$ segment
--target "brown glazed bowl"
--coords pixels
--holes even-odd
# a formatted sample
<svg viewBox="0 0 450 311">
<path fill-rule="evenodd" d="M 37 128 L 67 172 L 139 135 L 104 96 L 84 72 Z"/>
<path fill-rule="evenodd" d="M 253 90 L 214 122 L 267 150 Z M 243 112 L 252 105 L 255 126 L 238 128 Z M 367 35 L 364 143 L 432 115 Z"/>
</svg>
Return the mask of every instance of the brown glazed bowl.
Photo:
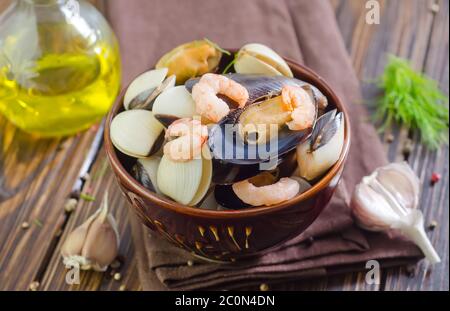
<svg viewBox="0 0 450 311">
<path fill-rule="evenodd" d="M 129 172 L 135 160 L 123 154 L 113 146 L 110 137 L 110 125 L 113 118 L 124 109 L 122 105 L 124 90 L 107 117 L 104 136 L 105 148 L 113 170 L 120 187 L 130 204 L 131 209 L 136 213 L 145 225 L 176 245 L 204 259 L 222 262 L 232 262 L 240 258 L 250 256 L 269 251 L 284 242 L 300 234 L 318 217 L 330 200 L 341 177 L 350 144 L 350 125 L 347 111 L 337 96 L 326 82 L 309 68 L 286 59 L 295 77 L 308 82 L 319 88 L 328 99 L 330 107 L 335 107 L 344 113 L 345 119 L 345 140 L 343 149 L 338 161 L 319 182 L 307 191 L 286 202 L 268 207 L 257 207 L 240 210 L 224 211 L 206 210 L 182 205 L 164 197 L 158 195 L 146 189 L 131 176 Z"/>
</svg>

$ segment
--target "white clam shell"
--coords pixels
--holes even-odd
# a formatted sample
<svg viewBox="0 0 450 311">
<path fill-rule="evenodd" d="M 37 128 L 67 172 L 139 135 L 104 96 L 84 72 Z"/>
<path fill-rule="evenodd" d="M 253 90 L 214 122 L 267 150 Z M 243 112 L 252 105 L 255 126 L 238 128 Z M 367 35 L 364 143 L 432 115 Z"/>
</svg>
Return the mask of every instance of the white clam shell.
<svg viewBox="0 0 450 311">
<path fill-rule="evenodd" d="M 170 160 L 165 154 L 162 158 L 158 169 L 157 178 L 158 187 L 163 194 L 182 204 L 191 206 L 198 204 L 208 191 L 211 181 L 212 175 L 212 162 L 210 157 L 195 159 L 185 162 L 178 162 Z"/>
<path fill-rule="evenodd" d="M 135 79 L 131 83 L 128 88 L 124 96 L 123 104 L 125 109 L 128 109 L 129 103 L 137 96 L 141 93 L 147 90 L 158 87 L 162 83 L 166 77 L 168 72 L 168 68 L 161 68 L 159 69 L 151 70 L 144 73 L 140 75 Z"/>
<path fill-rule="evenodd" d="M 273 67 L 267 64 L 253 56 L 245 53 L 242 53 L 235 62 L 234 67 L 236 72 L 242 74 L 258 74 L 272 76 L 283 75 Z"/>
<path fill-rule="evenodd" d="M 175 87 L 168 89 L 158 96 L 154 102 L 152 110 L 155 116 L 160 115 L 173 116 L 179 118 L 188 118 L 194 116 L 196 112 L 195 103 L 191 95 L 184 86 L 175 86 Z"/>
<path fill-rule="evenodd" d="M 163 133 L 164 129 L 163 125 L 154 117 L 152 112 L 146 110 L 137 109 L 120 112 L 112 121 L 110 128 L 110 135 L 112 143 L 117 149 L 126 154 L 133 157 L 140 158 L 148 157 L 153 150 L 155 144 Z"/>
<path fill-rule="evenodd" d="M 237 70 L 243 69 L 246 71 L 251 70 L 251 66 L 256 66 L 252 69 L 256 71 L 264 70 L 261 64 L 262 63 L 266 64 L 267 66 L 272 67 L 273 71 L 271 72 L 277 72 L 285 76 L 289 77 L 293 77 L 293 73 L 283 58 L 270 48 L 262 44 L 256 43 L 252 43 L 244 45 L 239 52 L 237 61 L 235 65 L 235 68 L 238 73 L 250 73 L 256 74 L 260 72 L 240 72 Z M 260 63 L 256 62 L 252 59 L 248 57 L 243 57 L 246 55 L 252 56 L 261 62 Z M 242 64 L 242 59 L 244 60 L 243 62 L 249 62 L 244 67 Z"/>
<path fill-rule="evenodd" d="M 299 145 L 297 149 L 298 175 L 308 180 L 312 180 L 322 175 L 332 166 L 338 161 L 344 144 L 344 118 L 342 118 L 341 123 L 335 134 L 330 140 L 329 142 L 312 152 L 309 151 L 310 147 L 310 139 Z"/>
</svg>

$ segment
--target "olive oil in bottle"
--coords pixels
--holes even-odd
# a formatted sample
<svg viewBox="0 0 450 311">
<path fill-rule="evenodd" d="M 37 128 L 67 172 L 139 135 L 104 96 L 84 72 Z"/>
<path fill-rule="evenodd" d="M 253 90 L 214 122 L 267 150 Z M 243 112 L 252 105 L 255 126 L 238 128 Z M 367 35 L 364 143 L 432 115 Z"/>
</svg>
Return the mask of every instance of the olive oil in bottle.
<svg viewBox="0 0 450 311">
<path fill-rule="evenodd" d="M 41 0 L 38 5 L 32 1 L 26 0 L 27 4 L 20 1 L 16 4 L 19 18 L 5 16 L 9 29 L 5 34 L 0 32 L 0 111 L 12 122 L 23 130 L 43 136 L 62 136 L 72 134 L 87 128 L 104 116 L 117 96 L 120 84 L 120 58 L 118 45 L 113 33 L 100 14 L 88 4 L 84 2 L 73 19 L 54 22 L 55 11 L 64 13 L 66 1 L 56 0 Z M 47 14 L 53 9 L 52 18 L 46 18 Z M 82 12 L 88 12 L 87 19 L 83 18 Z M 15 27 L 20 21 L 21 27 Z M 98 15 L 93 18 L 91 14 Z M 28 15 L 28 20 L 23 19 Z"/>
</svg>

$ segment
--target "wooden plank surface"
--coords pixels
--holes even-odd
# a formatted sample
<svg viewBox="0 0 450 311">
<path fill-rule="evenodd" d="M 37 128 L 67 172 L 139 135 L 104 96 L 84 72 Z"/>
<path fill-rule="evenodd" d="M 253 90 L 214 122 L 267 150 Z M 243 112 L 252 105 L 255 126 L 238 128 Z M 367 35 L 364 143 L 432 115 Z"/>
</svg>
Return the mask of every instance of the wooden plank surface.
<svg viewBox="0 0 450 311">
<path fill-rule="evenodd" d="M 64 140 L 40 140 L 20 132 L 0 117 L 0 240 L 0 289 L 26 290 L 33 281 L 39 281 L 39 290 L 140 290 L 124 199 L 119 191 L 108 166 L 103 151 L 98 154 L 82 190 L 91 194 L 97 198 L 95 202 L 79 201 L 76 210 L 68 215 L 63 208 L 74 187 L 81 187 L 84 181 L 80 175 L 90 161 L 85 162 L 87 153 L 95 139 L 96 128 L 76 137 Z M 378 93 L 373 84 L 367 83 L 382 72 L 386 59 L 386 52 L 410 58 L 417 69 L 422 69 L 439 82 L 448 95 L 448 35 L 449 1 L 421 0 L 379 1 L 381 8 L 381 25 L 369 25 L 365 23 L 365 0 L 332 0 L 339 26 L 356 71 L 362 82 L 365 100 L 372 100 Z M 449 227 L 448 194 L 448 146 L 432 153 L 415 142 L 411 155 L 407 159 L 420 177 L 424 185 L 421 200 L 421 205 L 427 223 L 436 219 L 440 224 L 430 234 L 433 243 L 442 257 L 443 263 L 431 269 L 422 263 L 414 273 L 406 269 L 391 269 L 382 272 L 382 283 L 377 286 L 365 284 L 363 273 L 354 273 L 304 282 L 300 284 L 276 285 L 272 289 L 337 290 L 378 290 L 435 289 L 448 290 L 449 283 L 448 244 Z M 109 189 L 112 210 L 118 220 L 121 236 L 120 257 L 123 262 L 119 270 L 103 273 L 81 272 L 81 285 L 70 286 L 65 283 L 65 273 L 59 254 L 61 243 L 70 231 L 85 220 L 97 207 L 105 189 Z M 403 146 L 408 137 L 417 140 L 417 134 L 405 128 L 391 128 L 396 141 L 384 145 L 390 160 L 403 160 Z M 433 171 L 442 173 L 443 179 L 432 188 L 428 182 Z M 32 225 L 26 231 L 21 228 L 23 221 Z M 121 280 L 117 281 L 111 276 L 118 271 L 121 275 Z M 104 8 L 107 2 L 96 1 L 97 7 Z M 6 6 L 6 0 L 0 0 L 0 11 Z M 437 3 L 439 10 L 431 9 Z"/>
</svg>

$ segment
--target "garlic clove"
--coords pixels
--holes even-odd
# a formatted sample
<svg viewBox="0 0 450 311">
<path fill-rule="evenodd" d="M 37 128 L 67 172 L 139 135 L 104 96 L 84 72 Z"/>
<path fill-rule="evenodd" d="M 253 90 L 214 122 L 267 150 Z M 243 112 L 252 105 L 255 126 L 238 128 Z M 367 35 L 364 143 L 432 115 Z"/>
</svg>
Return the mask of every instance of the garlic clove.
<svg viewBox="0 0 450 311">
<path fill-rule="evenodd" d="M 88 218 L 85 222 L 70 233 L 63 244 L 61 248 L 61 252 L 62 256 L 67 258 L 73 255 L 80 254 L 82 250 L 89 228 L 94 220 L 95 218 L 95 214 Z"/>
<path fill-rule="evenodd" d="M 393 163 L 386 166 L 377 171 L 377 179 L 396 199 L 404 208 L 414 208 L 417 206 L 419 199 L 419 189 L 420 181 L 405 161 L 401 163 Z"/>
<path fill-rule="evenodd" d="M 61 253 L 63 257 L 64 264 L 69 265 L 79 265 L 84 270 L 93 269 L 97 271 L 105 271 L 110 263 L 116 258 L 119 246 L 119 236 L 115 219 L 108 211 L 108 192 L 106 192 L 101 206 L 87 221 L 73 231 L 67 238 L 62 247 Z"/>
<path fill-rule="evenodd" d="M 81 253 L 82 257 L 86 258 L 93 263 L 93 269 L 99 271 L 105 271 L 107 267 L 117 256 L 119 244 L 119 237 L 117 227 L 115 220 L 108 210 L 108 192 L 106 192 L 101 206 L 88 231 L 84 245 Z"/>
<path fill-rule="evenodd" d="M 394 212 L 389 204 L 382 195 L 379 194 L 366 184 L 362 183 L 356 186 L 353 197 L 352 198 L 351 205 L 353 213 L 359 226 L 368 230 L 377 231 L 387 230 L 391 228 L 391 224 L 399 221 L 399 217 L 397 213 Z"/>
<path fill-rule="evenodd" d="M 395 229 L 418 246 L 422 251 L 427 259 L 433 264 L 440 262 L 440 258 L 434 249 L 424 230 L 423 216 L 418 207 L 420 181 L 406 162 L 401 163 L 393 163 L 377 169 L 370 175 L 363 178 L 361 183 L 357 185 L 353 194 L 351 202 L 352 213 L 355 217 L 357 224 L 368 230 L 375 231 L 383 231 L 391 229 Z"/>
</svg>

